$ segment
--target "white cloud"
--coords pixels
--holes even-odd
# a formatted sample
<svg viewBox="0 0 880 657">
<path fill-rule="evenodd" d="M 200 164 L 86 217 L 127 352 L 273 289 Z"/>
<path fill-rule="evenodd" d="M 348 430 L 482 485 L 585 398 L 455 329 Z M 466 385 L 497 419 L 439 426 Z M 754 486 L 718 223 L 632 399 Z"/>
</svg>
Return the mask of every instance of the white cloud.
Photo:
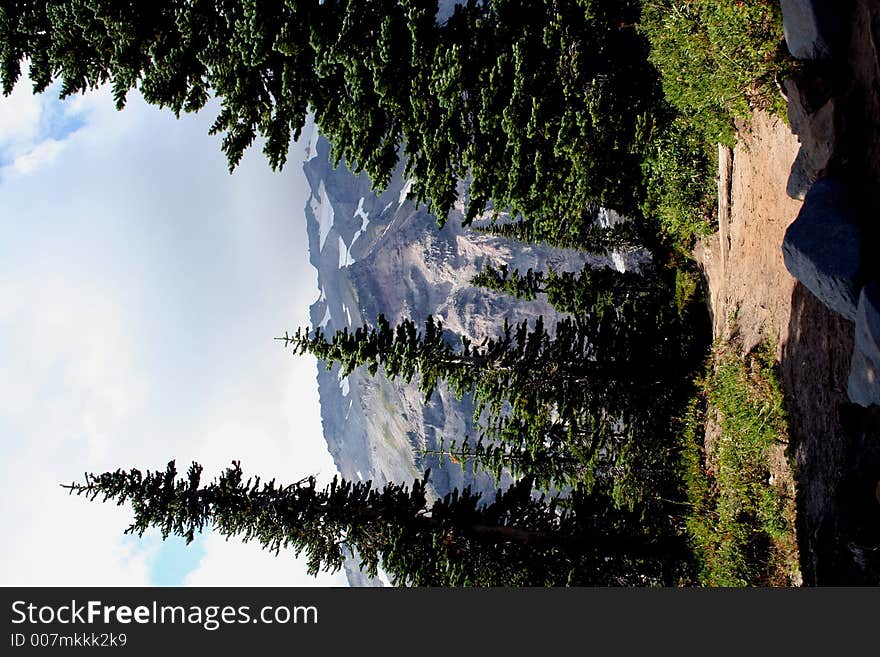
<svg viewBox="0 0 880 657">
<path fill-rule="evenodd" d="M 0 166 L 7 170 L 3 172 L 4 177 L 11 171 L 21 174 L 29 174 L 44 165 L 52 163 L 64 145 L 65 139 L 75 132 L 88 115 L 106 102 L 95 103 L 96 98 L 107 96 L 106 92 L 91 94 L 62 101 L 58 98 L 59 84 L 53 84 L 43 93 L 38 95 L 32 94 L 32 83 L 24 75 L 8 97 L 0 97 Z"/>
<path fill-rule="evenodd" d="M 274 553 L 263 551 L 257 542 L 245 543 L 234 540 L 227 541 L 219 534 L 212 534 L 205 539 L 206 554 L 198 568 L 185 578 L 186 586 L 347 586 L 347 581 L 342 571 L 333 574 L 322 572 L 316 577 L 307 576 L 304 554 L 295 559 L 292 554 L 281 552 L 277 557 Z"/>
<path fill-rule="evenodd" d="M 64 146 L 64 142 L 53 139 L 48 139 L 41 142 L 24 154 L 15 157 L 12 166 L 18 173 L 27 174 L 42 166 L 52 163 Z"/>
<path fill-rule="evenodd" d="M 149 108 L 133 94 L 125 111 L 117 113 L 106 90 L 75 99 L 59 108 L 56 100 L 19 95 L 20 85 L 13 99 L 0 99 L 0 131 L 7 130 L 0 154 L 9 164 L 0 173 L 0 232 L 0 347 L 5 357 L 0 389 L 4 410 L 0 415 L 0 508 L 8 538 L 0 552 L 0 584 L 147 584 L 156 550 L 155 541 L 139 542 L 121 536 L 131 517 L 128 509 L 68 498 L 57 484 L 81 477 L 81 472 L 133 467 L 160 468 L 173 457 L 183 470 L 190 459 L 201 459 L 210 477 L 236 457 L 249 472 L 291 481 L 316 472 L 328 479 L 336 472 L 322 439 L 313 361 L 292 359 L 272 337 L 307 321 L 307 306 L 317 295 L 314 272 L 307 263 L 302 210 L 306 196 L 296 162 L 281 175 L 273 174 L 257 148 L 248 153 L 236 175 L 229 177 L 217 138 L 207 136 L 212 111 L 178 121 L 169 113 Z M 188 583 L 232 583 L 313 584 L 301 562 L 264 554 L 257 545 L 240 545 L 209 535 L 201 564 L 189 575 Z M 57 138 L 46 135 L 46 113 L 79 116 L 86 124 Z"/>
<path fill-rule="evenodd" d="M 138 551 L 124 541 L 121 533 L 129 521 L 122 509 L 101 509 L 82 500 L 71 500 L 60 487 L 97 463 L 106 462 L 109 448 L 141 399 L 136 376 L 131 375 L 132 360 L 125 344 L 125 322 L 113 297 L 53 275 L 41 280 L 30 278 L 11 283 L 0 282 L 0 339 L 5 351 L 4 376 L 0 381 L 0 394 L 6 409 L 0 422 L 4 441 L 0 506 L 7 537 L 0 552 L 4 585 L 53 584 L 118 584 L 141 585 L 148 583 L 148 552 Z"/>
<path fill-rule="evenodd" d="M 0 334 L 6 347 L 6 374 L 17 374 L 0 379 L 0 396 L 9 403 L 4 419 L 15 422 L 22 431 L 29 427 L 42 432 L 53 448 L 74 440 L 79 447 L 89 446 L 87 457 L 98 457 L 114 439 L 124 420 L 143 400 L 143 392 L 126 339 L 129 332 L 118 292 L 106 285 L 92 288 L 74 280 L 50 274 L 39 279 L 32 277 L 13 282 L 0 281 L 0 296 L 4 301 L 0 315 Z"/>
<path fill-rule="evenodd" d="M 29 80 L 23 79 L 14 88 L 11 94 L 0 101 L 0 152 L 20 144 L 32 142 L 38 134 L 44 98 L 33 94 Z"/>
<path fill-rule="evenodd" d="M 131 520 L 123 508 L 90 504 L 83 500 L 71 500 L 57 484 L 58 479 L 40 470 L 33 470 L 16 482 L 20 487 L 18 504 L 23 504 L 21 490 L 27 491 L 27 518 L 22 518 L 3 506 L 3 521 L 15 531 L 6 531 L 1 555 L 3 560 L 2 586 L 150 586 L 150 560 L 154 551 L 141 549 L 136 543 L 124 540 L 122 533 Z M 33 514 L 41 508 L 47 511 Z"/>
</svg>

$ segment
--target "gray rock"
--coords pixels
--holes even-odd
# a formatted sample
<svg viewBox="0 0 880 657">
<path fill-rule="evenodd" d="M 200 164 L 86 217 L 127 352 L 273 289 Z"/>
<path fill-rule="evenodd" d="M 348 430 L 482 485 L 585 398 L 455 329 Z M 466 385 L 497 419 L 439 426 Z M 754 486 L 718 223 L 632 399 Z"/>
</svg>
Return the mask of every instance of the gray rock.
<svg viewBox="0 0 880 657">
<path fill-rule="evenodd" d="M 788 98 L 788 115 L 792 132 L 797 135 L 802 146 L 799 156 L 802 167 L 808 179 L 814 180 L 824 174 L 828 167 L 836 146 L 835 100 L 827 94 L 823 85 L 812 80 L 792 77 L 785 80 L 783 84 Z"/>
<path fill-rule="evenodd" d="M 789 51 L 795 58 L 807 60 L 828 59 L 832 57 L 839 35 L 839 4 L 828 0 L 781 0 L 784 34 Z"/>
<path fill-rule="evenodd" d="M 855 339 L 850 374 L 848 384 L 848 396 L 853 403 L 866 407 L 872 404 L 880 405 L 880 286 L 875 280 L 864 287 L 861 293 L 855 321 Z"/>
<path fill-rule="evenodd" d="M 802 147 L 792 165 L 786 188 L 787 195 L 796 200 L 804 200 L 806 195 L 815 179 L 806 169 L 804 151 Z"/>
<path fill-rule="evenodd" d="M 794 133 L 798 134 L 805 128 L 809 116 L 815 113 L 833 97 L 833 91 L 823 67 L 813 66 L 809 74 L 795 74 L 784 79 L 781 85 L 782 92 L 788 104 L 788 118 Z"/>
<path fill-rule="evenodd" d="M 803 148 L 805 159 L 805 169 L 812 175 L 819 177 L 827 168 L 835 149 L 836 141 L 835 118 L 835 102 L 833 98 L 814 113 L 810 115 L 808 125 L 798 136 Z"/>
<path fill-rule="evenodd" d="M 862 240 L 856 208 L 847 186 L 838 179 L 827 177 L 818 180 L 810 189 L 798 216 L 786 231 L 783 243 L 784 262 L 789 272 L 827 306 L 849 320 L 854 320 L 862 281 Z"/>
</svg>

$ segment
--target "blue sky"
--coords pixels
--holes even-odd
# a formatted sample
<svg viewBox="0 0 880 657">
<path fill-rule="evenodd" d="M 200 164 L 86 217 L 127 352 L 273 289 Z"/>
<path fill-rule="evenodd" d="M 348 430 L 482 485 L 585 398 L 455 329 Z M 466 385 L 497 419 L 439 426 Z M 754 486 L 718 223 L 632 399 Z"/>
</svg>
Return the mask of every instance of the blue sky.
<svg viewBox="0 0 880 657">
<path fill-rule="evenodd" d="M 246 585 L 345 585 L 343 575 L 308 578 L 303 565 L 289 555 L 276 558 L 253 546 L 207 534 L 185 549 L 179 541 L 162 542 L 156 534 L 137 541 L 122 534 L 130 519 L 126 509 L 67 497 L 57 484 L 81 478 L 83 472 L 129 467 L 160 468 L 173 457 L 181 467 L 196 459 L 212 474 L 238 458 L 246 472 L 291 481 L 313 473 L 326 482 L 336 473 L 322 438 L 313 359 L 290 357 L 272 337 L 308 323 L 307 308 L 317 297 L 316 274 L 308 263 L 303 210 L 308 193 L 300 164 L 306 143 L 292 145 L 292 158 L 282 173 L 272 173 L 257 145 L 230 177 L 216 137 L 207 136 L 215 109 L 176 120 L 172 113 L 147 106 L 132 92 L 127 109 L 118 113 L 106 89 L 61 102 L 52 91 L 33 97 L 25 80 L 0 105 L 0 355 L 4 362 L 0 384 L 0 447 L 5 538 L 0 559 L 3 585 L 151 584 Z"/>
</svg>

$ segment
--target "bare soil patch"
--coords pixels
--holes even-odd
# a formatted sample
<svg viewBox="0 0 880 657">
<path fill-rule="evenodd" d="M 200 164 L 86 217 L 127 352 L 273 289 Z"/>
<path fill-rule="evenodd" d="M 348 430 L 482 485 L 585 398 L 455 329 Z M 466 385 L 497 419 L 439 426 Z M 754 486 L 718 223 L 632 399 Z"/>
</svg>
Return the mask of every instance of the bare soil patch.
<svg viewBox="0 0 880 657">
<path fill-rule="evenodd" d="M 782 121 L 764 112 L 755 112 L 749 125 L 741 124 L 738 144 L 731 153 L 720 152 L 720 230 L 698 244 L 694 253 L 708 283 L 714 337 L 746 354 L 765 341 L 775 349 L 777 361 L 783 359 L 783 348 L 788 340 L 792 297 L 797 283 L 784 267 L 781 248 L 785 230 L 798 214 L 801 203 L 786 196 L 785 187 L 790 169 L 799 149 L 797 139 Z M 769 455 L 768 464 L 774 485 L 786 499 L 795 499 L 795 478 L 784 446 L 779 446 Z M 706 446 L 708 453 L 717 439 L 717 422 L 707 427 Z M 800 579 L 796 575 L 778 583 L 784 584 L 800 584 Z"/>
<path fill-rule="evenodd" d="M 790 167 L 797 153 L 798 142 L 782 121 L 757 112 L 748 127 L 742 126 L 739 144 L 734 150 L 729 192 L 729 217 L 721 216 L 722 230 L 698 244 L 694 254 L 708 281 L 715 337 L 734 341 L 746 352 L 766 338 L 776 347 L 794 451 L 794 473 L 789 467 L 791 459 L 774 456 L 770 465 L 778 482 L 788 488 L 794 476 L 796 486 L 798 540 L 804 585 L 880 584 L 880 409 L 861 410 L 848 404 L 846 388 L 853 342 L 853 325 L 829 310 L 789 275 L 783 264 L 781 245 L 785 230 L 797 214 L 801 203 L 787 197 L 785 189 Z M 880 6 L 870 0 L 855 0 L 846 52 L 830 71 L 838 104 L 837 122 L 838 140 L 830 171 L 856 184 L 864 203 L 864 216 L 870 219 L 880 211 L 880 49 Z M 880 223 L 866 226 L 868 249 L 880 235 Z M 872 275 L 880 272 L 880 259 L 865 253 Z"/>
<path fill-rule="evenodd" d="M 718 338 L 738 338 L 746 352 L 766 338 L 777 347 L 777 357 L 781 356 L 781 347 L 787 338 L 791 297 L 796 282 L 784 267 L 781 248 L 785 230 L 798 214 L 801 203 L 786 196 L 785 188 L 790 169 L 799 149 L 797 139 L 782 121 L 763 112 L 756 112 L 749 125 L 741 125 L 739 141 L 733 152 L 729 199 L 729 216 L 719 219 L 727 224 L 716 234 L 701 241 L 694 252 L 709 284 L 714 336 Z"/>
</svg>

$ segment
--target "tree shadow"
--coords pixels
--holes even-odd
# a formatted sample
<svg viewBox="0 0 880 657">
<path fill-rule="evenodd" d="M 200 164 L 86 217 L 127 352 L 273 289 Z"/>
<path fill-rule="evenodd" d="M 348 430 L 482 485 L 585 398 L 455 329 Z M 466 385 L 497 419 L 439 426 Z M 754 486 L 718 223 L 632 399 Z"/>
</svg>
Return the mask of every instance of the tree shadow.
<svg viewBox="0 0 880 657">
<path fill-rule="evenodd" d="M 797 484 L 797 531 L 804 585 L 880 585 L 880 505 L 877 498 L 880 475 L 880 408 L 866 409 L 850 404 L 846 392 L 853 342 L 853 324 L 830 310 L 820 302 L 799 282 L 792 293 L 788 341 L 783 346 L 781 373 L 791 434 Z"/>
</svg>

